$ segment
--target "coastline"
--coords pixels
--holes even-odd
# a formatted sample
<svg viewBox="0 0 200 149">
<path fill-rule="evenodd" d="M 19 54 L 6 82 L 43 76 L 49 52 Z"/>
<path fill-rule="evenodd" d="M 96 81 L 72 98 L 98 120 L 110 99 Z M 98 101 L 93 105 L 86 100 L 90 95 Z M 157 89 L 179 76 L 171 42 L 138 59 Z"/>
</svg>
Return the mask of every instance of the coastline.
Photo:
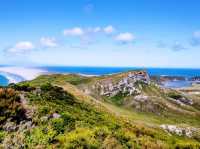
<svg viewBox="0 0 200 149">
<path fill-rule="evenodd" d="M 31 80 L 39 76 L 40 75 L 47 73 L 45 70 L 34 68 L 18 67 L 0 67 L 0 74 L 6 78 L 9 82 L 10 83 L 16 83 L 27 80 Z"/>
<path fill-rule="evenodd" d="M 86 77 L 92 77 L 104 75 L 110 75 L 114 74 L 128 71 L 133 70 L 138 70 L 138 68 L 134 68 L 134 66 L 132 69 L 124 67 L 124 68 L 119 67 L 119 68 L 112 67 L 108 68 L 100 67 L 102 68 L 96 67 L 67 67 L 69 66 L 63 67 L 53 67 L 55 66 L 49 67 L 29 67 L 7 66 L 0 66 L 0 75 L 1 75 L 9 81 L 9 83 L 16 83 L 27 80 L 32 80 L 41 75 L 46 74 L 75 74 Z M 173 69 L 168 69 L 162 68 L 164 69 L 156 68 L 148 68 L 144 70 L 146 70 L 150 76 L 152 80 L 161 85 L 168 88 L 173 88 L 190 87 L 193 82 L 197 82 L 192 78 L 199 79 L 200 73 L 200 69 L 194 71 L 190 69 L 179 69 L 176 71 Z"/>
</svg>

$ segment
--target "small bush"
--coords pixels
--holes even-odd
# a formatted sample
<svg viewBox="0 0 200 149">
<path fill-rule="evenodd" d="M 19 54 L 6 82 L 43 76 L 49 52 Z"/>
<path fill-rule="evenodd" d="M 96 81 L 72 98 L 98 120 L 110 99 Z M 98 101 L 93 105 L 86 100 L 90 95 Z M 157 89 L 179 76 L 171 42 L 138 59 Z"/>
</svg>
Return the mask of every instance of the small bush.
<svg viewBox="0 0 200 149">
<path fill-rule="evenodd" d="M 57 133 L 63 133 L 65 129 L 64 122 L 65 121 L 61 118 L 55 118 L 51 120 L 52 125 L 55 131 L 56 129 Z"/>
<path fill-rule="evenodd" d="M 102 148 L 111 149 L 123 149 L 123 147 L 120 143 L 115 137 L 109 136 L 104 140 L 102 147 Z"/>
<path fill-rule="evenodd" d="M 26 119 L 26 114 L 25 116 L 26 111 L 23 107 L 20 100 L 20 96 L 16 93 L 14 89 L 8 88 L 0 88 L 0 124 L 2 124 L 9 118 L 11 118 L 11 120 L 16 122 L 19 123 L 21 121 Z"/>
<path fill-rule="evenodd" d="M 49 83 L 48 83 L 41 85 L 41 95 L 39 96 L 43 97 L 41 98 L 49 101 L 51 100 L 55 100 L 53 101 L 59 100 L 63 100 L 69 103 L 69 104 L 73 104 L 74 102 L 74 97 L 70 94 L 64 91 L 61 87 L 53 86 Z"/>
<path fill-rule="evenodd" d="M 4 131 L 0 131 L 0 143 L 4 140 L 5 134 L 5 132 Z"/>
<path fill-rule="evenodd" d="M 118 94 L 110 98 L 112 102 L 116 104 L 117 105 L 122 105 L 124 101 L 124 99 L 128 94 L 129 93 L 125 93 L 119 92 Z"/>
<path fill-rule="evenodd" d="M 40 113 L 44 115 L 45 115 L 49 113 L 49 107 L 47 106 L 45 106 L 41 108 Z"/>
<path fill-rule="evenodd" d="M 64 148 L 68 148 L 75 149 L 80 148 L 95 149 L 99 148 L 100 144 L 97 139 L 96 139 L 93 131 L 89 129 L 85 128 L 77 128 L 77 129 L 65 135 L 64 135 L 57 137 L 58 141 L 61 143 Z"/>
<path fill-rule="evenodd" d="M 61 114 L 61 116 L 64 121 L 64 126 L 66 127 L 67 125 L 68 130 L 74 129 L 75 127 L 75 118 L 67 112 L 65 112 Z"/>
<path fill-rule="evenodd" d="M 199 149 L 200 148 L 200 144 L 199 143 L 187 142 L 180 142 L 176 144 L 175 148 L 178 149 Z"/>
<path fill-rule="evenodd" d="M 28 148 L 37 148 L 37 146 L 40 147 L 38 146 L 43 146 L 43 147 L 48 145 L 53 141 L 56 134 L 56 131 L 54 130 L 50 127 L 37 127 L 33 129 L 32 128 L 31 132 L 26 134 L 26 143 Z"/>
<path fill-rule="evenodd" d="M 41 88 L 42 91 L 49 91 L 53 89 L 53 86 L 49 83 L 44 83 L 46 84 L 42 84 L 40 88 Z"/>
<path fill-rule="evenodd" d="M 110 130 L 106 127 L 96 127 L 95 130 L 95 135 L 98 139 L 102 141 L 105 140 L 106 137 L 111 134 Z"/>
<path fill-rule="evenodd" d="M 182 95 L 179 94 L 175 92 L 171 92 L 167 94 L 168 96 L 169 97 L 174 99 L 178 99 L 182 98 Z"/>
<path fill-rule="evenodd" d="M 8 88 L 9 87 L 15 90 L 19 91 L 23 91 L 28 92 L 34 90 L 35 88 L 30 86 L 30 84 L 28 83 L 16 84 L 13 83 L 9 84 Z"/>
</svg>

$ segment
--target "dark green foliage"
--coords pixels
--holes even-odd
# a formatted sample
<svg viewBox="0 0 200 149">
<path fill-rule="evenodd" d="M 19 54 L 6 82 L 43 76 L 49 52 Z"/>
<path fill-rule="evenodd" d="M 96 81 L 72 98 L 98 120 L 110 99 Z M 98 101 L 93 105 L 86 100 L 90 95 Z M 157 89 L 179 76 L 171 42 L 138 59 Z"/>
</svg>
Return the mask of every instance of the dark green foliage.
<svg viewBox="0 0 200 149">
<path fill-rule="evenodd" d="M 118 94 L 110 98 L 112 102 L 116 104 L 117 105 L 122 105 L 124 101 L 124 98 L 127 97 L 128 93 L 124 93 L 120 92 Z"/>
<path fill-rule="evenodd" d="M 64 125 L 68 127 L 67 128 L 69 131 L 75 128 L 75 118 L 67 112 L 63 112 L 61 115 L 61 117 L 63 120 Z"/>
<path fill-rule="evenodd" d="M 0 88 L 0 124 L 2 124 L 9 118 L 11 118 L 11 120 L 16 122 L 18 123 L 23 120 L 26 119 L 25 112 L 26 112 L 21 103 L 19 95 L 12 89 L 8 88 L 9 89 L 4 88 Z"/>
<path fill-rule="evenodd" d="M 12 83 L 7 86 L 13 89 L 18 91 L 22 91 L 29 92 L 35 89 L 35 87 L 30 86 L 30 84 L 29 83 L 17 84 Z"/>
<path fill-rule="evenodd" d="M 57 133 L 58 134 L 64 133 L 66 131 L 70 131 L 74 129 L 75 129 L 75 120 L 69 113 L 65 112 L 62 113 L 60 118 L 55 118 L 51 119 L 51 125 L 52 125 L 54 129 Z"/>
<path fill-rule="evenodd" d="M 42 84 L 40 88 L 41 88 L 41 90 L 45 92 L 46 91 L 50 91 L 55 88 L 49 83 L 44 83 L 46 84 Z"/>
<path fill-rule="evenodd" d="M 53 86 L 49 83 L 48 83 L 41 85 L 40 90 L 41 88 L 41 93 L 39 93 L 41 97 L 45 100 L 53 100 L 51 101 L 55 100 L 53 101 L 60 100 L 64 100 L 71 104 L 75 103 L 74 102 L 74 98 L 75 99 L 72 95 L 64 91 L 61 87 Z"/>
<path fill-rule="evenodd" d="M 56 119 L 52 119 L 51 121 L 53 128 L 57 131 L 58 135 L 59 133 L 63 133 L 65 129 L 63 128 L 65 128 L 64 121 L 62 118 L 54 118 Z"/>
<path fill-rule="evenodd" d="M 23 140 L 19 142 L 27 148 L 86 148 L 84 149 L 93 148 L 95 149 L 100 148 L 126 148 L 124 149 L 133 148 L 139 149 L 142 148 L 154 149 L 181 148 L 192 148 L 198 147 L 199 143 L 195 140 L 182 137 L 171 136 L 157 128 L 155 129 L 142 124 L 133 123 L 130 119 L 117 116 L 107 111 L 101 107 L 97 108 L 97 107 L 88 103 L 83 100 L 78 100 L 77 96 L 71 94 L 59 87 L 51 85 L 50 83 L 46 83 L 30 91 L 22 92 L 18 91 L 17 93 L 12 89 L 7 89 L 1 94 L 0 99 L 7 99 L 6 104 L 0 104 L 1 108 L 9 108 L 8 104 L 12 106 L 16 104 L 21 108 L 21 102 L 18 93 L 23 93 L 29 102 L 29 106 L 33 108 L 36 112 L 32 120 L 35 127 L 19 132 L 5 133 L 0 130 L 0 142 L 5 138 L 11 138 L 11 140 Z M 117 104 L 122 104 L 122 100 L 127 94 L 120 93 L 113 98 L 113 102 Z M 14 108 L 14 115 L 21 112 Z M 56 113 L 57 117 L 51 116 Z M 8 115 L 11 118 L 13 113 Z M 1 116 L 5 116 L 4 112 Z"/>
<path fill-rule="evenodd" d="M 5 132 L 0 130 L 0 144 L 2 142 L 5 136 Z"/>
<path fill-rule="evenodd" d="M 183 143 L 178 143 L 175 147 L 175 149 L 199 149 L 200 147 L 200 146 L 197 142 L 197 144 L 193 143 L 195 144 Z"/>
<path fill-rule="evenodd" d="M 176 92 L 170 92 L 166 95 L 168 95 L 168 97 L 175 99 L 179 99 L 183 97 L 182 95 Z"/>
<path fill-rule="evenodd" d="M 49 107 L 47 106 L 46 106 L 42 107 L 42 109 L 40 111 L 42 115 L 45 115 L 49 113 Z"/>
<path fill-rule="evenodd" d="M 65 81 L 70 83 L 74 85 L 77 85 L 85 83 L 89 83 L 90 82 L 90 78 L 85 77 L 81 76 L 78 77 L 77 76 L 71 77 L 70 81 L 69 79 L 67 79 Z"/>
</svg>

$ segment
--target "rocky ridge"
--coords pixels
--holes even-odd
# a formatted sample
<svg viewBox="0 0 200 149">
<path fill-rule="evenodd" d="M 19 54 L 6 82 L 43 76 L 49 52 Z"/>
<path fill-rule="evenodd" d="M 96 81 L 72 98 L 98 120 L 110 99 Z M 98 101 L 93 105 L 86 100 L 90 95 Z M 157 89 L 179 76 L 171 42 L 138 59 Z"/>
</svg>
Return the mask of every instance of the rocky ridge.
<svg viewBox="0 0 200 149">
<path fill-rule="evenodd" d="M 113 80 L 113 78 L 108 78 L 98 81 L 94 86 L 93 84 L 93 89 L 97 89 L 98 90 L 100 95 L 103 96 L 113 97 L 119 93 L 125 94 L 128 95 L 135 95 L 140 94 L 141 91 L 136 87 L 136 83 L 139 81 L 144 82 L 142 83 L 149 84 L 150 82 L 150 80 L 148 75 L 146 71 L 132 71 L 127 73 L 123 76 L 120 76 L 120 78 L 116 80 Z"/>
<path fill-rule="evenodd" d="M 185 136 L 191 138 L 195 138 L 200 139 L 200 129 L 198 128 L 192 127 L 188 127 L 190 126 L 186 127 L 173 125 L 171 125 L 164 124 L 160 126 L 162 129 L 171 134 L 175 134 L 179 136 Z"/>
</svg>

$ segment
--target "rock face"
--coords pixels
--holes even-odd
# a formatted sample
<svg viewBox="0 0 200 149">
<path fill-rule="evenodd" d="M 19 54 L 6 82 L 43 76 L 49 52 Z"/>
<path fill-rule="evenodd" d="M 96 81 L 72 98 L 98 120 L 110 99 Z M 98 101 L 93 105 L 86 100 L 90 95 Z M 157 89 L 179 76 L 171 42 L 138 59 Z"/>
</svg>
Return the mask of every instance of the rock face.
<svg viewBox="0 0 200 149">
<path fill-rule="evenodd" d="M 173 99 L 175 98 L 168 98 L 172 101 L 173 101 L 178 104 L 182 106 L 187 105 L 193 105 L 193 101 L 192 100 L 185 97 L 180 97 L 182 98 Z"/>
<path fill-rule="evenodd" d="M 140 91 L 136 86 L 136 82 L 140 81 L 147 84 L 151 81 L 150 80 L 148 74 L 144 71 L 132 71 L 134 72 L 129 72 L 122 76 L 119 76 L 116 80 L 112 78 L 107 78 L 99 81 L 95 84 L 93 88 L 97 89 L 100 93 L 101 96 L 106 96 L 111 97 L 116 95 L 121 92 L 122 93 L 128 95 L 139 94 L 140 92 Z"/>
<path fill-rule="evenodd" d="M 148 100 L 148 96 L 142 95 L 138 95 L 134 97 L 135 101 L 144 102 Z"/>
<path fill-rule="evenodd" d="M 169 93 L 168 92 L 168 97 L 171 97 L 169 98 L 172 102 L 173 101 L 180 105 L 192 105 L 193 103 L 192 99 L 187 98 L 189 97 L 184 96 L 184 94 L 173 92 Z"/>
<path fill-rule="evenodd" d="M 189 127 L 179 127 L 175 125 L 168 125 L 164 124 L 160 126 L 162 129 L 169 133 L 175 134 L 181 136 L 185 136 L 191 138 L 195 136 L 193 135 L 197 135 L 194 133 L 198 132 L 198 129 L 197 128 Z"/>
</svg>

